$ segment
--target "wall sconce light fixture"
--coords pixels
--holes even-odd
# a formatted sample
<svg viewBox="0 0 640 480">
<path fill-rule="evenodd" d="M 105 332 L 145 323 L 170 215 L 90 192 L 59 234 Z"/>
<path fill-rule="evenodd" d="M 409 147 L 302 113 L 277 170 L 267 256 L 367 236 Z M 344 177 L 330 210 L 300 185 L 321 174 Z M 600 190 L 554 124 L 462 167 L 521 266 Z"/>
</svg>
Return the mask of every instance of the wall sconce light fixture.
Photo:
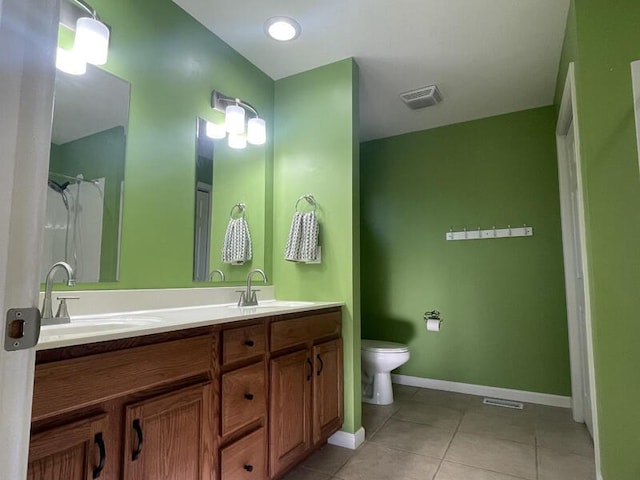
<svg viewBox="0 0 640 480">
<path fill-rule="evenodd" d="M 78 75 L 86 73 L 86 63 L 90 63 L 96 65 L 102 65 L 107 62 L 110 32 L 107 26 L 101 22 L 95 9 L 83 0 L 68 0 L 75 6 L 79 8 L 82 12 L 75 24 L 75 38 L 73 48 L 69 50 L 58 49 L 56 64 L 57 68 L 67 73 Z"/>
<path fill-rule="evenodd" d="M 211 105 L 214 110 L 225 113 L 225 120 L 224 124 L 207 123 L 206 133 L 210 138 L 221 139 L 226 137 L 228 132 L 228 144 L 230 148 L 241 149 L 245 148 L 248 143 L 255 145 L 263 145 L 266 141 L 266 124 L 264 119 L 260 118 L 258 112 L 252 105 L 237 98 L 224 95 L 219 92 L 214 90 L 211 96 Z M 251 117 L 245 122 L 247 116 Z"/>
</svg>

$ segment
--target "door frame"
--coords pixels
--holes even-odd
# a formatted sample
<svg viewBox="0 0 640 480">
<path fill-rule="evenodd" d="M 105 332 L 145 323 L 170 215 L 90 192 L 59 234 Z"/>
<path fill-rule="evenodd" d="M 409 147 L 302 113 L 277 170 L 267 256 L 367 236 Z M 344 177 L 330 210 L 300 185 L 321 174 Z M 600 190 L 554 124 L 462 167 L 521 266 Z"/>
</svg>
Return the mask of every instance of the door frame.
<svg viewBox="0 0 640 480">
<path fill-rule="evenodd" d="M 569 65 L 559 112 L 556 133 L 561 212 L 564 265 L 571 374 L 573 419 L 577 422 L 584 422 L 586 415 L 591 415 L 595 453 L 596 471 L 600 474 L 599 432 L 597 418 L 597 396 L 595 374 L 589 275 L 586 239 L 586 227 L 584 201 L 584 186 L 582 180 L 582 170 L 580 148 L 580 133 L 577 111 L 575 68 L 573 61 Z M 569 169 L 569 160 L 567 152 L 567 136 L 573 124 L 573 138 L 575 151 L 578 202 L 578 232 L 581 249 L 580 261 L 583 274 L 584 294 L 585 304 L 584 309 L 586 345 L 582 346 L 577 301 L 575 293 L 576 284 L 574 275 L 576 254 L 574 246 L 573 235 L 574 224 L 572 220 Z M 583 373 L 585 369 L 583 363 L 584 356 L 582 348 L 586 349 L 587 367 L 591 405 L 591 412 L 586 412 L 582 394 L 584 384 Z"/>
<path fill-rule="evenodd" d="M 0 45 L 12 47 L 0 49 L 0 67 L 2 74 L 0 85 L 0 104 L 2 108 L 0 119 L 0 403 L 0 453 L 1 477 L 19 480 L 26 478 L 29 446 L 35 353 L 35 348 L 9 352 L 4 349 L 6 311 L 10 308 L 25 308 L 37 307 L 40 287 L 39 271 L 46 203 L 46 184 L 48 172 L 55 75 L 55 59 L 58 29 L 59 1 L 23 0 L 0 0 Z"/>
</svg>

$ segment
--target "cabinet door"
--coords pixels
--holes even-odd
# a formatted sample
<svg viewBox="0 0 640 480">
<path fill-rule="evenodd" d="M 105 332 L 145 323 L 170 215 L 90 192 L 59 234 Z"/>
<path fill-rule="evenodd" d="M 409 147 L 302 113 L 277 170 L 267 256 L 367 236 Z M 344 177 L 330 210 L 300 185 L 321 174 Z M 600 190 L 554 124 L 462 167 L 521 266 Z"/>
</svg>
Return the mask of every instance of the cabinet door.
<svg viewBox="0 0 640 480">
<path fill-rule="evenodd" d="M 126 423 L 124 446 L 124 479 L 129 480 L 209 480 L 214 478 L 212 436 L 210 415 L 212 398 L 210 382 L 149 399 L 127 406 L 125 415 Z"/>
<path fill-rule="evenodd" d="M 103 477 L 103 468 L 107 452 L 105 446 L 103 434 L 106 415 L 100 415 L 32 435 L 30 444 L 27 480 L 89 480 Z M 114 448 L 110 446 L 109 453 L 113 452 Z"/>
<path fill-rule="evenodd" d="M 271 360 L 270 405 L 270 469 L 272 477 L 278 474 L 301 457 L 311 445 L 311 381 L 313 377 L 313 367 L 309 350 L 303 350 L 279 357 Z"/>
<path fill-rule="evenodd" d="M 341 340 L 337 339 L 313 347 L 313 356 L 315 370 L 313 376 L 313 438 L 314 444 L 321 442 L 341 427 L 343 420 L 342 346 Z"/>
</svg>

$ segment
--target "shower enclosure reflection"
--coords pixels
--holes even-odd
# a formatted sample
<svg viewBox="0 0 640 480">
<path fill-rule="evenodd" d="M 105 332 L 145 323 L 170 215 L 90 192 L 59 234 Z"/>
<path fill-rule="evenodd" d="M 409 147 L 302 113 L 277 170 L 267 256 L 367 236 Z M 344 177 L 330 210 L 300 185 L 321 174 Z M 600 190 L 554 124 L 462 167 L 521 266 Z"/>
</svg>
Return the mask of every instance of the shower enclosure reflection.
<svg viewBox="0 0 640 480">
<path fill-rule="evenodd" d="M 124 176 L 125 147 L 128 119 L 130 87 L 128 83 L 92 65 L 88 65 L 87 74 L 75 77 L 58 71 L 56 77 L 54 114 L 52 132 L 43 254 L 41 258 L 41 280 L 54 262 L 64 260 L 75 269 L 77 282 L 117 281 L 118 277 L 119 253 Z"/>
</svg>

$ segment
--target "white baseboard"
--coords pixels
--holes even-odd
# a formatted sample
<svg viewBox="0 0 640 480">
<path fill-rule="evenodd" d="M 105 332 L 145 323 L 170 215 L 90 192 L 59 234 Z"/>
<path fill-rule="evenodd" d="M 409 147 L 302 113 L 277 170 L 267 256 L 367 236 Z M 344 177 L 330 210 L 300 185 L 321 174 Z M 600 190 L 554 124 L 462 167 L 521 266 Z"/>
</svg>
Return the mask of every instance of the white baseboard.
<svg viewBox="0 0 640 480">
<path fill-rule="evenodd" d="M 392 374 L 392 381 L 397 384 L 411 386 L 475 395 L 493 397 L 515 401 L 565 408 L 571 408 L 571 397 L 501 388 L 431 379 L 404 375 Z"/>
<path fill-rule="evenodd" d="M 342 431 L 339 431 L 334 434 L 328 439 L 328 443 L 332 445 L 338 446 L 354 450 L 364 443 L 365 439 L 365 431 L 363 427 L 362 427 L 354 433 L 350 433 Z"/>
</svg>

